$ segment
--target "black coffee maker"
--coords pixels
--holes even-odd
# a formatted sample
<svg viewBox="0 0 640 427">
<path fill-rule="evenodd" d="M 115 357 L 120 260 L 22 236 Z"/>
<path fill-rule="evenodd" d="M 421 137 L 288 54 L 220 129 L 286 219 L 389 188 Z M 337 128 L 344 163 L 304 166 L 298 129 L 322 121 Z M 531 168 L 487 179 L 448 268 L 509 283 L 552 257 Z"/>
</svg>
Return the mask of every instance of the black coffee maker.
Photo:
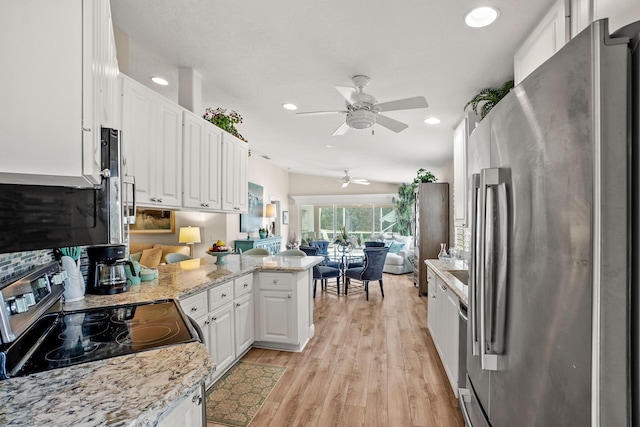
<svg viewBox="0 0 640 427">
<path fill-rule="evenodd" d="M 130 290 L 127 281 L 126 268 L 130 268 L 132 273 L 135 274 L 133 264 L 126 259 L 126 246 L 119 244 L 107 244 L 87 247 L 87 254 L 89 261 L 89 267 L 86 293 L 102 295 L 120 293 Z"/>
</svg>

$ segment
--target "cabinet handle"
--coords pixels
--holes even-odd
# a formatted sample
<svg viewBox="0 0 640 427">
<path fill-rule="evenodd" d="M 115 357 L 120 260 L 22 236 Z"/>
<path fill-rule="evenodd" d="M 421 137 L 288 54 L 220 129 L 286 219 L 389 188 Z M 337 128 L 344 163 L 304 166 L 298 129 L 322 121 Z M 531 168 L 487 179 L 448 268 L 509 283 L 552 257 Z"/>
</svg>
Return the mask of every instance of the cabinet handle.
<svg viewBox="0 0 640 427">
<path fill-rule="evenodd" d="M 91 132 L 91 128 L 83 127 L 82 126 L 82 130 L 85 132 Z"/>
<path fill-rule="evenodd" d="M 223 298 L 225 298 L 227 295 L 223 293 L 221 296 Z"/>
<path fill-rule="evenodd" d="M 242 286 L 245 288 L 248 287 L 248 283 L 246 283 Z"/>
<path fill-rule="evenodd" d="M 191 312 L 195 312 L 199 309 L 196 307 L 192 307 L 191 310 Z"/>
<path fill-rule="evenodd" d="M 158 197 L 157 202 L 162 203 L 163 201 L 163 199 L 159 198 Z"/>
<path fill-rule="evenodd" d="M 192 399 L 192 402 L 199 406 L 202 402 L 202 396 L 198 395 L 194 395 Z"/>
<path fill-rule="evenodd" d="M 441 289 L 444 291 L 446 291 L 446 287 L 442 285 L 440 285 Z"/>
<path fill-rule="evenodd" d="M 290 294 L 288 294 L 288 298 L 291 299 L 292 297 L 292 295 Z"/>
<path fill-rule="evenodd" d="M 213 317 L 212 320 L 215 321 L 217 320 L 217 317 Z"/>
<path fill-rule="evenodd" d="M 278 282 L 278 280 L 277 279 L 273 279 L 273 284 L 277 284 Z"/>
<path fill-rule="evenodd" d="M 206 324 L 204 325 L 209 325 L 210 323 L 209 319 L 208 321 L 207 319 L 204 323 Z"/>
<path fill-rule="evenodd" d="M 240 307 L 241 305 L 242 304 L 238 303 L 237 302 L 236 307 Z"/>
</svg>

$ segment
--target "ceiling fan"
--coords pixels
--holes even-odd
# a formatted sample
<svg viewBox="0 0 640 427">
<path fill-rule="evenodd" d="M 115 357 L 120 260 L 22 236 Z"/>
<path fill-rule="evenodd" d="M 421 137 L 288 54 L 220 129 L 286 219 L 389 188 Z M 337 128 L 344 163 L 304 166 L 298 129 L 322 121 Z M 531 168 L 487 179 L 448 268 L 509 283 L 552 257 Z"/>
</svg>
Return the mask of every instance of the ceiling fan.
<svg viewBox="0 0 640 427">
<path fill-rule="evenodd" d="M 353 178 L 349 176 L 348 171 L 349 170 L 345 170 L 345 176 L 338 181 L 342 183 L 342 188 L 347 188 L 350 183 L 362 185 L 369 185 L 370 183 L 367 179 Z"/>
<path fill-rule="evenodd" d="M 420 96 L 391 101 L 378 104 L 375 98 L 363 91 L 370 81 L 370 77 L 363 75 L 357 75 L 352 77 L 353 82 L 355 87 L 336 86 L 337 91 L 346 99 L 346 110 L 302 112 L 296 114 L 301 115 L 340 114 L 346 114 L 345 122 L 339 127 L 335 131 L 332 136 L 344 135 L 350 128 L 359 129 L 366 129 L 371 127 L 376 123 L 398 133 L 406 129 L 409 125 L 380 114 L 382 112 L 422 108 L 428 107 L 428 103 L 424 97 Z"/>
</svg>

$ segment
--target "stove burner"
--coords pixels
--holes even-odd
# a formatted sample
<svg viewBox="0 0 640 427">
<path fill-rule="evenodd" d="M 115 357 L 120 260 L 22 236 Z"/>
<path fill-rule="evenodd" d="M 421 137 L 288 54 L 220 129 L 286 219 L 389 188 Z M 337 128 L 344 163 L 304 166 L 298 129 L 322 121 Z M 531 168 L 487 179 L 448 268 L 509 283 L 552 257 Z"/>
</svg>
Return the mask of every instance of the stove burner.
<svg viewBox="0 0 640 427">
<path fill-rule="evenodd" d="M 100 312 L 88 313 L 84 313 L 84 322 L 85 324 L 89 323 L 93 323 L 102 322 L 106 320 L 109 316 L 109 315 L 106 311 L 102 311 Z"/>
<path fill-rule="evenodd" d="M 77 344 L 70 348 L 66 346 L 59 347 L 45 354 L 45 358 L 47 361 L 54 362 L 71 362 L 77 359 L 81 359 L 94 352 L 99 348 L 99 344 L 91 342 L 83 343 L 79 338 Z"/>
<path fill-rule="evenodd" d="M 147 325 L 133 326 L 130 330 L 122 332 L 117 336 L 115 342 L 122 345 L 133 346 L 155 344 L 161 343 L 174 337 L 180 332 L 180 327 L 176 324 L 157 324 L 153 325 Z"/>
</svg>

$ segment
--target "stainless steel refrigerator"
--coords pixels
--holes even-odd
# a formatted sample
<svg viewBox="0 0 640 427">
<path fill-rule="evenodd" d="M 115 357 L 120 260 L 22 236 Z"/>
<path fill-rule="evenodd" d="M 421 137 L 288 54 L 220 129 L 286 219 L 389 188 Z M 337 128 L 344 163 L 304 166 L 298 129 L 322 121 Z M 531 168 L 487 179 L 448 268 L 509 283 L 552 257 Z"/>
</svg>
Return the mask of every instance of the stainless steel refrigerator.
<svg viewBox="0 0 640 427">
<path fill-rule="evenodd" d="M 638 167 L 631 124 L 638 122 L 638 112 L 631 109 L 639 91 L 632 86 L 632 78 L 638 79 L 638 70 L 632 66 L 630 38 L 609 36 L 606 21 L 598 21 L 581 33 L 510 92 L 477 126 L 468 141 L 472 249 L 470 268 L 467 374 L 467 387 L 460 390 L 460 405 L 468 426 L 628 426 L 638 411 L 637 299 L 637 254 L 632 236 L 637 234 L 637 187 L 632 174 Z"/>
</svg>

